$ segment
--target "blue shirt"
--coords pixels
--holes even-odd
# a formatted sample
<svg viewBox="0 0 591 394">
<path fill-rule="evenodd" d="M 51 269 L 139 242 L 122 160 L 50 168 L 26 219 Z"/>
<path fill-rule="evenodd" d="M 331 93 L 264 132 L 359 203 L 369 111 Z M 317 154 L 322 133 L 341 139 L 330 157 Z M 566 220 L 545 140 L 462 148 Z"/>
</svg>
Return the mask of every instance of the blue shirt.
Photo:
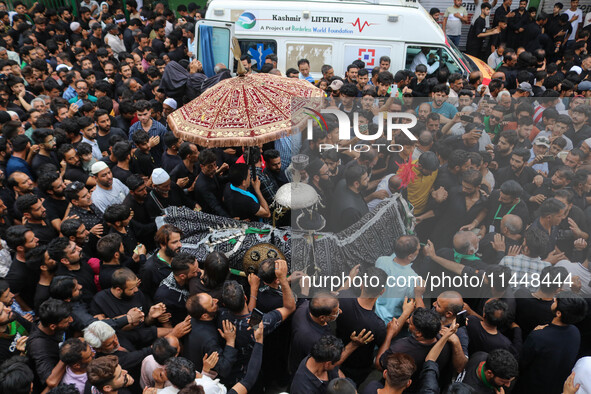
<svg viewBox="0 0 591 394">
<path fill-rule="evenodd" d="M 151 151 L 153 153 L 153 157 L 160 159 L 164 151 L 164 146 L 163 139 L 164 135 L 168 132 L 165 126 L 160 123 L 152 118 L 152 125 L 148 132 L 149 137 L 159 136 L 160 140 L 159 144 L 152 148 Z M 129 134 L 129 140 L 131 141 L 134 133 L 139 130 L 143 130 L 143 129 L 139 120 L 130 127 Z M 161 163 L 156 163 L 159 165 Z"/>
<path fill-rule="evenodd" d="M 76 91 L 73 87 L 69 86 L 68 87 L 64 92 L 62 96 L 65 99 L 69 101 L 71 99 L 78 96 L 77 95 Z"/>
<path fill-rule="evenodd" d="M 432 111 L 432 112 L 443 115 L 444 116 L 449 119 L 453 119 L 453 118 L 457 112 L 457 111 L 456 107 L 451 104 L 447 102 L 444 102 L 440 108 L 436 108 L 434 107 L 432 102 L 430 103 Z"/>
<path fill-rule="evenodd" d="M 75 103 L 78 101 L 79 101 L 78 95 L 77 94 L 72 98 L 67 101 L 71 104 Z M 95 96 L 89 95 L 87 96 L 87 100 L 94 103 L 97 102 L 97 98 Z M 65 96 L 65 93 L 64 94 Z"/>
<path fill-rule="evenodd" d="M 414 294 L 415 280 L 419 281 L 419 275 L 412 269 L 411 264 L 403 266 L 394 261 L 395 253 L 390 256 L 383 256 L 377 259 L 375 266 L 385 271 L 389 278 L 384 293 L 378 298 L 375 308 L 375 312 L 387 325 L 394 317 L 398 318 L 402 313 L 402 306 L 405 297 L 414 298 Z"/>
<path fill-rule="evenodd" d="M 12 173 L 17 172 L 22 172 L 26 174 L 33 180 L 34 178 L 30 165 L 24 160 L 15 156 L 11 156 L 8 161 L 6 167 L 6 178 L 8 178 Z"/>
</svg>

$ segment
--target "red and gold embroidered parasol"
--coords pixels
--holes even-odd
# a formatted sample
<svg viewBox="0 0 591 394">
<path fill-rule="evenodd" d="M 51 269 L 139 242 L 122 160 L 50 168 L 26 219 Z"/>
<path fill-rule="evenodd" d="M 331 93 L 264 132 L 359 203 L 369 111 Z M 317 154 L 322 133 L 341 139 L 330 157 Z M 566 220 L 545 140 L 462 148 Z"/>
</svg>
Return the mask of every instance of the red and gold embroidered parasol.
<svg viewBox="0 0 591 394">
<path fill-rule="evenodd" d="M 270 74 L 255 74 L 236 77 L 224 80 L 206 91 L 195 99 L 169 115 L 168 121 L 173 131 L 182 138 L 206 147 L 253 146 L 276 140 L 291 133 L 294 126 L 304 124 L 308 117 L 304 112 L 305 107 L 320 108 L 324 97 L 324 92 L 305 80 L 282 77 Z"/>
</svg>

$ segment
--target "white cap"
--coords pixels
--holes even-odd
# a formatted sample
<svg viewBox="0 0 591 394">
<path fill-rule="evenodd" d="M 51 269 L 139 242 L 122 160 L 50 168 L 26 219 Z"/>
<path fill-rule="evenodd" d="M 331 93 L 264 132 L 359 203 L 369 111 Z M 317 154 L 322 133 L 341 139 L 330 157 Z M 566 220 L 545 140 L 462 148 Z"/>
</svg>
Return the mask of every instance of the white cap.
<svg viewBox="0 0 591 394">
<path fill-rule="evenodd" d="M 71 24 L 70 22 L 70 30 L 73 32 L 77 30 L 81 27 L 80 23 L 76 22 L 72 22 Z"/>
<path fill-rule="evenodd" d="M 57 64 L 56 71 L 58 71 L 64 68 L 69 71 L 71 70 L 71 67 L 67 65 L 63 64 L 59 64 L 58 66 Z"/>
<path fill-rule="evenodd" d="M 575 71 L 576 73 L 580 75 L 582 72 L 582 68 L 578 66 L 574 66 L 568 71 Z"/>
<path fill-rule="evenodd" d="M 152 183 L 155 185 L 160 185 L 168 181 L 170 178 L 169 174 L 163 169 L 161 168 L 155 168 L 152 173 L 151 177 L 152 179 Z"/>
<path fill-rule="evenodd" d="M 588 138 L 586 139 L 582 142 L 586 143 L 589 148 L 591 148 L 591 138 Z"/>
<path fill-rule="evenodd" d="M 176 100 L 175 100 L 171 98 L 164 99 L 163 104 L 169 105 L 168 106 L 175 110 L 177 109 L 177 104 Z"/>
<path fill-rule="evenodd" d="M 97 161 L 92 165 L 91 170 L 92 175 L 97 175 L 102 171 L 109 168 L 107 164 L 103 161 Z"/>
</svg>

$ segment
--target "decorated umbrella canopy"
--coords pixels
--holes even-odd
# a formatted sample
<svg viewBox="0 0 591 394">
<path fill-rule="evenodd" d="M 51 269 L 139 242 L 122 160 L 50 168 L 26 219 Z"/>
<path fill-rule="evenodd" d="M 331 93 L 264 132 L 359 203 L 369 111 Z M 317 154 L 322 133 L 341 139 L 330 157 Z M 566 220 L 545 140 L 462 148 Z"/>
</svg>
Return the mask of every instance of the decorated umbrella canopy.
<svg viewBox="0 0 591 394">
<path fill-rule="evenodd" d="M 185 139 L 206 147 L 253 146 L 269 142 L 290 134 L 294 126 L 302 125 L 308 118 L 305 108 L 321 108 L 325 92 L 304 80 L 282 77 L 270 74 L 255 74 L 253 75 L 244 75 L 224 80 L 206 91 L 195 99 L 169 115 L 168 120 L 170 126 L 175 133 Z"/>
</svg>

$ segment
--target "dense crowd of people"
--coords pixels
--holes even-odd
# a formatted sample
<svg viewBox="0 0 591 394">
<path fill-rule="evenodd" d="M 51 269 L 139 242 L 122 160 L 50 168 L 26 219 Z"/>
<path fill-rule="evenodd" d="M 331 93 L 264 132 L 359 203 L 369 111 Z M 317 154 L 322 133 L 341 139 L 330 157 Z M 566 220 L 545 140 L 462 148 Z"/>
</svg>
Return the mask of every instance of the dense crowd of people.
<svg viewBox="0 0 591 394">
<path fill-rule="evenodd" d="M 36 3 L 29 10 L 22 2 L 0 3 L 0 356 L 0 394 L 183 393 L 399 393 L 404 392 L 497 393 L 570 393 L 591 391 L 591 247 L 591 57 L 578 0 L 566 12 L 558 2 L 550 18 L 522 3 L 513 11 L 505 0 L 489 23 L 490 3 L 482 3 L 468 38 L 467 51 L 488 60 L 495 71 L 487 85 L 478 70 L 466 75 L 451 73 L 424 49 L 412 61 L 411 70 L 392 70 L 386 55 L 373 70 L 357 59 L 341 77 L 329 64 L 321 68 L 322 78 L 313 79 L 307 58 L 287 70 L 277 70 L 277 55 L 268 55 L 264 65 L 256 65 L 245 55 L 241 60 L 248 73 L 261 72 L 306 80 L 326 91 L 326 105 L 349 114 L 360 134 L 376 134 L 384 112 L 413 114 L 418 121 L 408 134 L 396 129 L 394 139 L 355 149 L 362 139 L 339 140 L 339 122 L 327 114 L 324 127 L 314 127 L 310 138 L 299 132 L 247 151 L 242 147 L 204 149 L 172 132 L 166 116 L 195 97 L 166 89 L 166 75 L 173 68 L 194 76 L 203 72 L 192 51 L 195 23 L 204 13 L 193 3 L 179 6 L 175 13 L 158 3 L 152 7 L 126 0 L 126 12 L 114 1 L 83 0 L 74 19 L 71 8 L 50 9 Z M 183 231 L 166 222 L 166 208 L 180 206 L 221 217 L 270 223 L 276 192 L 294 179 L 294 171 L 286 171 L 296 153 L 308 156 L 308 164 L 296 179 L 309 184 L 323 200 L 318 209 L 327 222 L 324 231 L 338 233 L 382 208 L 391 195 L 400 195 L 413 211 L 413 227 L 376 261 L 359 261 L 348 275 L 375 278 L 371 285 L 345 286 L 332 294 L 309 287 L 303 279 L 309 272 L 293 271 L 284 259 L 266 259 L 247 277 L 230 274 L 230 262 L 223 253 L 212 252 L 201 262 L 183 248 Z M 471 23 L 458 0 L 443 15 L 443 28 L 453 42 L 459 42 L 462 23 Z M 405 286 L 391 286 L 389 278 L 408 278 Z M 434 282 L 446 276 L 464 282 Z M 231 77 L 222 64 L 215 71 Z M 378 148 L 390 144 L 396 152 Z"/>
</svg>

